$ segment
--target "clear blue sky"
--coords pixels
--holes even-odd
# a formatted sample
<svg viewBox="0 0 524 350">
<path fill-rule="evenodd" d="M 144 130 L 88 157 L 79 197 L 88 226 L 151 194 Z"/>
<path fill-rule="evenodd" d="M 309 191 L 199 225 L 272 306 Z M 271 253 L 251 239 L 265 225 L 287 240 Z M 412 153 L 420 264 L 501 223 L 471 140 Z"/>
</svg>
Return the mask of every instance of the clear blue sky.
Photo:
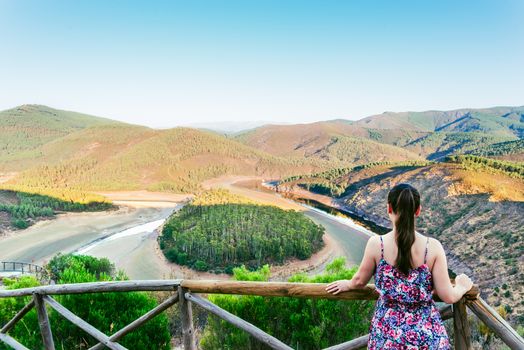
<svg viewBox="0 0 524 350">
<path fill-rule="evenodd" d="M 196 122 L 249 120 L 284 122 L 310 121 L 334 118 L 356 119 L 385 111 L 425 110 L 524 104 L 524 1 L 515 0 L 391 1 L 288 1 L 284 0 L 202 1 L 84 1 L 0 0 L 0 110 L 26 103 L 36 103 L 154 126 L 171 126 Z"/>
</svg>

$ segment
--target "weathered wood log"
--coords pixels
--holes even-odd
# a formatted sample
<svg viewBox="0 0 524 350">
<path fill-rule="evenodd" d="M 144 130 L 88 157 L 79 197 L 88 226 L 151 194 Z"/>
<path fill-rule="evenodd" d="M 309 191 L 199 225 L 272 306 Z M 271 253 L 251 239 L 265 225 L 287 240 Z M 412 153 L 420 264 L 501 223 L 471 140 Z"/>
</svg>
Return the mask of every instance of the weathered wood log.
<svg viewBox="0 0 524 350">
<path fill-rule="evenodd" d="M 214 314 L 222 319 L 227 321 L 239 328 L 245 331 L 260 341 L 273 349 L 284 350 L 291 350 L 293 349 L 276 338 L 262 331 L 262 330 L 246 321 L 234 315 L 203 298 L 189 293 L 185 293 L 185 298 Z"/>
<path fill-rule="evenodd" d="M 180 285 L 194 292 L 201 293 L 234 294 L 270 296 L 279 296 L 353 300 L 374 300 L 378 298 L 374 285 L 368 285 L 362 289 L 355 289 L 335 295 L 325 292 L 326 284 L 318 283 L 261 282 L 228 281 L 212 280 L 146 280 L 134 281 L 114 281 L 73 284 L 53 285 L 13 290 L 0 290 L 0 298 L 32 295 L 34 293 L 46 295 L 65 294 L 77 294 L 107 292 L 152 291 L 170 291 Z M 478 295 L 478 287 L 475 286 L 464 296 L 468 299 L 475 299 Z M 440 301 L 438 297 L 434 296 L 434 301 Z"/>
<path fill-rule="evenodd" d="M 11 320 L 0 329 L 0 333 L 6 333 L 13 328 L 16 323 L 21 319 L 35 306 L 34 299 L 30 299 L 32 300 L 22 308 Z"/>
<path fill-rule="evenodd" d="M 6 334 L 2 333 L 0 333 L 0 342 L 3 342 L 11 347 L 16 350 L 30 350 L 15 339 Z"/>
<path fill-rule="evenodd" d="M 54 342 L 50 324 L 49 320 L 44 301 L 43 300 L 43 296 L 39 294 L 34 294 L 33 300 L 34 298 L 35 307 L 37 311 L 38 320 L 42 338 L 44 346 L 46 350 L 55 350 Z"/>
<path fill-rule="evenodd" d="M 81 329 L 102 343 L 107 347 L 113 350 L 128 350 L 120 344 L 110 341 L 108 336 L 103 333 L 85 321 L 74 314 L 69 310 L 60 304 L 55 300 L 48 296 L 43 296 L 43 300 L 57 312 L 73 324 Z"/>
<path fill-rule="evenodd" d="M 373 285 L 369 285 L 363 289 L 357 289 L 335 295 L 328 293 L 325 289 L 328 284 L 318 283 L 300 283 L 278 282 L 260 282 L 205 280 L 182 280 L 181 286 L 188 289 L 193 293 L 237 294 L 242 295 L 277 296 L 334 299 L 359 300 L 376 300 L 378 296 Z"/>
<path fill-rule="evenodd" d="M 177 302 L 179 298 L 178 294 L 175 294 L 167 299 L 159 305 L 150 311 L 126 326 L 121 329 L 109 337 L 109 341 L 117 341 L 123 337 L 127 334 L 138 328 L 164 311 Z M 104 344 L 100 343 L 88 349 L 91 350 L 99 350 L 104 348 Z"/>
<path fill-rule="evenodd" d="M 366 348 L 369 338 L 369 334 L 362 336 L 346 342 L 323 349 L 325 350 L 353 350 Z"/>
<path fill-rule="evenodd" d="M 471 341 L 471 334 L 469 325 L 467 317 L 467 312 L 465 303 L 464 299 L 461 299 L 453 305 L 453 314 L 454 336 L 454 345 L 456 350 L 472 350 Z"/>
<path fill-rule="evenodd" d="M 185 297 L 187 289 L 183 288 L 179 286 L 178 289 L 179 301 L 181 317 L 182 334 L 183 336 L 184 350 L 197 350 L 196 341 L 194 331 L 191 302 Z"/>
<path fill-rule="evenodd" d="M 452 305 L 446 305 L 445 306 L 440 308 L 439 311 L 441 318 L 443 321 L 449 319 L 453 317 Z"/>
<path fill-rule="evenodd" d="M 474 300 L 466 300 L 466 304 L 475 315 L 483 322 L 509 347 L 513 350 L 519 349 L 520 350 L 524 349 L 524 340 L 502 317 L 481 298 Z"/>
<path fill-rule="evenodd" d="M 190 290 L 195 293 L 220 294 L 256 295 L 263 296 L 276 296 L 297 297 L 345 300 L 375 300 L 379 297 L 374 285 L 370 284 L 362 289 L 356 289 L 334 295 L 325 290 L 327 284 L 321 283 L 301 283 L 279 282 L 258 282 L 211 280 L 181 280 L 181 286 Z M 471 290 L 466 293 L 466 297 L 473 299 L 478 296 L 478 287 L 474 286 Z M 435 294 L 434 301 L 441 301 Z"/>
<path fill-rule="evenodd" d="M 44 295 L 71 294 L 99 293 L 104 292 L 118 292 L 141 291 L 172 291 L 179 285 L 181 280 L 131 280 L 129 281 L 118 281 L 98 282 L 71 284 L 51 285 L 29 288 L 25 288 L 13 290 L 0 290 L 0 298 L 5 297 L 10 297 L 27 296 L 36 293 Z"/>
</svg>

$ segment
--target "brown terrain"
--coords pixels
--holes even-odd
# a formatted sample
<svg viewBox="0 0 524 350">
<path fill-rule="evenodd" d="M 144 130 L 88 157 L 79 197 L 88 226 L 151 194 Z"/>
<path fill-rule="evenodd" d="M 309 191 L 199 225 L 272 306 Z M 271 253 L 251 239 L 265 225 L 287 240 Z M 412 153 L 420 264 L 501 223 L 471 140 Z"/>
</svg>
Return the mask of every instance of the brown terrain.
<svg viewBox="0 0 524 350">
<path fill-rule="evenodd" d="M 419 231 L 437 239 L 443 244 L 446 250 L 449 264 L 454 272 L 469 274 L 480 285 L 483 297 L 493 306 L 506 305 L 510 307 L 512 316 L 522 315 L 524 311 L 524 243 L 524 182 L 501 174 L 492 174 L 465 170 L 456 165 L 442 163 L 423 167 L 394 169 L 382 166 L 352 172 L 335 180 L 340 185 L 348 186 L 343 196 L 332 201 L 331 205 L 335 207 L 343 207 L 384 226 L 391 226 L 384 207 L 388 191 L 395 183 L 408 182 L 421 191 L 423 211 L 417 223 Z M 294 185 L 309 180 L 303 179 L 285 185 L 284 189 L 300 191 L 303 197 L 306 191 Z M 314 199 L 329 205 L 328 197 L 316 195 Z"/>
</svg>

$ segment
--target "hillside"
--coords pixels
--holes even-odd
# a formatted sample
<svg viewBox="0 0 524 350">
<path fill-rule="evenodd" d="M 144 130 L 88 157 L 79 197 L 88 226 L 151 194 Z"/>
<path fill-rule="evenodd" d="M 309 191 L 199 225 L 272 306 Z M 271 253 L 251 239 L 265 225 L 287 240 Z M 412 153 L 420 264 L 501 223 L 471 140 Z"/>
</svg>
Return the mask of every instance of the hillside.
<svg viewBox="0 0 524 350">
<path fill-rule="evenodd" d="M 404 112 L 398 113 L 387 112 L 379 115 L 372 116 L 356 121 L 350 121 L 341 119 L 307 124 L 283 125 L 267 125 L 238 134 L 235 138 L 245 144 L 278 156 L 295 156 L 327 160 L 332 167 L 346 167 L 373 162 L 418 160 L 422 159 L 437 160 L 452 154 L 471 153 L 480 148 L 499 143 L 517 140 L 524 136 L 524 107 L 495 107 L 486 109 L 465 109 L 450 111 Z"/>
<path fill-rule="evenodd" d="M 486 145 L 477 149 L 467 152 L 468 153 L 481 156 L 505 160 L 520 162 L 524 162 L 524 139 L 518 139 L 520 140 L 509 141 Z"/>
<path fill-rule="evenodd" d="M 208 271 L 232 273 L 233 268 L 243 265 L 251 269 L 261 268 L 265 264 L 282 264 L 290 258 L 306 259 L 323 246 L 324 228 L 316 224 L 301 213 L 293 210 L 284 210 L 274 206 L 262 205 L 240 196 L 229 193 L 227 190 L 220 189 L 205 192 L 169 218 L 164 226 L 159 240 L 161 249 L 170 261 L 201 271 Z"/>
<path fill-rule="evenodd" d="M 307 124 L 283 125 L 268 125 L 237 135 L 236 140 L 255 148 L 263 150 L 274 155 L 283 156 L 303 157 L 307 159 L 320 159 L 329 162 L 331 167 L 346 166 L 360 164 L 388 159 L 393 160 L 419 160 L 420 156 L 398 147 L 404 145 L 413 139 L 425 135 L 425 133 L 399 130 L 384 132 L 353 126 L 352 124 L 341 121 L 330 121 Z"/>
<path fill-rule="evenodd" d="M 426 135 L 407 144 L 405 148 L 429 160 L 438 160 L 452 154 L 461 154 L 473 152 L 479 148 L 483 148 L 489 145 L 509 141 L 514 141 L 514 137 L 506 136 L 500 136 L 476 132 L 434 132 Z"/>
<path fill-rule="evenodd" d="M 271 177 L 322 169 L 322 163 L 316 165 L 303 159 L 276 157 L 216 134 L 187 128 L 178 128 L 166 130 L 155 130 L 143 127 L 127 125 L 106 125 L 84 129 L 48 143 L 37 149 L 37 154 L 32 161 L 33 167 L 20 173 L 6 184 L 25 191 L 59 187 L 80 190 L 105 190 L 144 189 L 181 192 L 191 192 L 199 190 L 200 182 L 206 179 L 226 174 L 255 174 Z"/>
<path fill-rule="evenodd" d="M 84 129 L 88 127 L 98 125 L 119 124 L 121 123 L 111 120 L 73 112 L 54 109 L 46 106 L 36 105 L 24 105 L 0 112 L 0 170 L 5 170 L 5 163 L 11 163 L 12 164 L 24 159 L 36 157 L 38 147 L 76 131 Z"/>
<path fill-rule="evenodd" d="M 469 132 L 482 132 L 500 136 L 524 137 L 524 106 L 518 107 L 497 107 L 482 109 L 463 109 L 448 111 L 401 112 L 397 113 L 391 112 L 385 112 L 381 114 L 368 117 L 355 122 L 353 125 L 370 128 L 381 129 L 399 129 L 421 131 Z"/>
<path fill-rule="evenodd" d="M 393 164 L 361 168 L 341 174 L 328 181 L 346 189 L 336 202 L 356 213 L 383 225 L 390 225 L 385 208 L 387 193 L 393 184 L 406 181 L 418 188 L 422 196 L 422 214 L 418 221 L 418 230 L 440 240 L 446 249 L 451 267 L 458 272 L 471 273 L 475 282 L 480 285 L 490 303 L 495 306 L 506 305 L 513 318 L 523 314 L 524 308 L 522 301 L 524 294 L 524 216 L 524 180 L 508 176 L 503 172 L 478 166 L 473 169 L 459 163 L 438 163 L 429 165 L 414 167 L 400 167 Z M 303 183 L 326 182 L 326 175 L 317 180 L 313 177 L 306 177 L 286 183 L 287 187 Z"/>
</svg>

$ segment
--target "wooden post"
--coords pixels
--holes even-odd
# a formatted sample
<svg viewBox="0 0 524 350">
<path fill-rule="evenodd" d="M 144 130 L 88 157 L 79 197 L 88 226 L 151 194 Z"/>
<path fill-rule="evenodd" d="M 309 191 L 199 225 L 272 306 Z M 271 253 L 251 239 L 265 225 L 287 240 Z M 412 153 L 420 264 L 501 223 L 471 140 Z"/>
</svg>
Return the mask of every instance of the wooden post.
<svg viewBox="0 0 524 350">
<path fill-rule="evenodd" d="M 453 304 L 453 313 L 454 335 L 454 342 L 456 350 L 471 350 L 471 335 L 467 315 L 466 307 L 464 298 L 461 298 L 457 303 Z"/>
<path fill-rule="evenodd" d="M 35 293 L 34 296 L 35 307 L 37 311 L 38 319 L 39 324 L 44 345 L 46 350 L 55 350 L 53 338 L 50 324 L 43 297 L 42 295 Z"/>
<path fill-rule="evenodd" d="M 179 286 L 178 288 L 179 302 L 181 315 L 182 331 L 184 347 L 184 350 L 197 350 L 194 333 L 192 313 L 191 302 L 185 298 L 185 294 L 188 290 Z"/>
<path fill-rule="evenodd" d="M 207 300 L 195 295 L 186 292 L 185 296 L 187 300 L 189 300 L 226 321 L 247 332 L 256 339 L 274 349 L 279 350 L 293 350 L 293 349 L 276 338 L 266 333 L 257 327 L 235 315 L 232 314 Z"/>
<path fill-rule="evenodd" d="M 520 350 L 524 349 L 524 340 L 510 324 L 505 320 L 480 297 L 474 300 L 468 300 L 467 305 L 474 314 L 508 346 L 511 350 Z"/>
</svg>

